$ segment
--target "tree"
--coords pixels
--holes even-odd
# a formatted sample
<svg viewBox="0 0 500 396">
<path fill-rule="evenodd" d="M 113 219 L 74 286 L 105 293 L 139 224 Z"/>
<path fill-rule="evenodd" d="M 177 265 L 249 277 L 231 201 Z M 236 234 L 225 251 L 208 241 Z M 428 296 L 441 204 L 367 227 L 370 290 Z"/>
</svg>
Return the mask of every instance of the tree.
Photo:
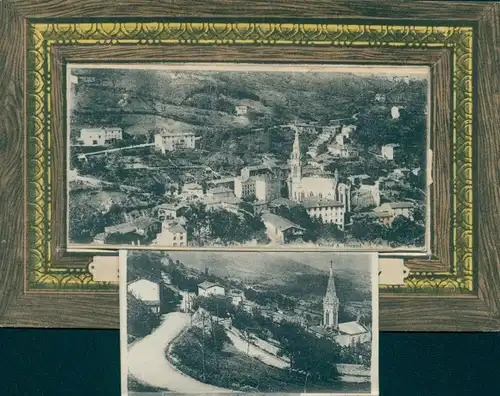
<svg viewBox="0 0 500 396">
<path fill-rule="evenodd" d="M 319 339 L 301 327 L 292 323 L 284 322 L 275 329 L 275 337 L 279 340 L 281 347 L 278 355 L 289 357 L 290 363 L 290 368 L 292 369 L 304 371 L 310 375 L 322 381 L 329 381 L 337 379 L 339 374 L 336 368 L 336 363 L 340 362 L 341 352 L 341 348 L 336 342 L 328 338 L 323 338 Z"/>
<path fill-rule="evenodd" d="M 208 184 L 206 180 L 203 180 L 201 183 L 202 191 L 205 196 L 207 193 L 208 188 Z"/>
<path fill-rule="evenodd" d="M 130 293 L 127 293 L 127 333 L 136 337 L 141 338 L 151 333 L 160 323 L 160 316 L 158 313 L 154 313 L 151 308 L 146 305 L 140 300 Z"/>
<path fill-rule="evenodd" d="M 424 243 L 425 233 L 425 227 L 420 225 L 416 223 L 410 219 L 404 216 L 397 216 L 393 221 L 390 229 L 386 238 L 391 242 L 398 245 L 420 245 Z"/>
<path fill-rule="evenodd" d="M 373 242 L 377 240 L 385 240 L 387 235 L 388 228 L 384 225 L 379 222 L 378 219 L 374 219 L 367 216 L 362 216 L 360 217 L 353 218 L 353 223 L 351 227 L 351 232 L 354 237 L 360 241 Z"/>
<path fill-rule="evenodd" d="M 162 285 L 160 291 L 160 310 L 163 314 L 176 311 L 177 307 L 181 302 L 183 298 L 179 293 L 177 293 L 170 288 Z"/>
<path fill-rule="evenodd" d="M 258 200 L 255 194 L 251 194 L 247 196 L 242 198 L 243 203 L 244 202 L 253 203 Z"/>
<path fill-rule="evenodd" d="M 231 299 L 225 296 L 215 295 L 204 297 L 200 296 L 194 299 L 193 304 L 193 309 L 195 310 L 201 307 L 215 316 L 222 318 L 227 319 L 229 315 L 233 315 L 235 312 Z"/>
<path fill-rule="evenodd" d="M 157 282 L 162 282 L 161 271 L 163 266 L 162 261 L 162 255 L 158 254 L 150 254 L 146 252 L 130 253 L 127 259 L 127 279 L 132 280 L 142 277 Z"/>
<path fill-rule="evenodd" d="M 151 189 L 151 193 L 157 196 L 164 196 L 166 192 L 166 188 L 164 184 L 156 181 L 152 183 Z"/>
<path fill-rule="evenodd" d="M 206 234 L 209 221 L 206 205 L 202 203 L 196 202 L 198 203 L 191 204 L 184 213 L 184 217 L 186 218 L 187 222 L 188 240 L 196 240 L 199 245 L 202 245 L 204 235 Z"/>
</svg>

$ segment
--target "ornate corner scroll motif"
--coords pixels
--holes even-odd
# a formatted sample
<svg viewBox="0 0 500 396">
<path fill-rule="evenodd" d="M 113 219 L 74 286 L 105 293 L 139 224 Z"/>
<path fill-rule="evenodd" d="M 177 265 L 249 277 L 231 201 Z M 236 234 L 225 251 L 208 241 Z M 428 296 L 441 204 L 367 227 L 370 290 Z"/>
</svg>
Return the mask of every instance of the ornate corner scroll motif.
<svg viewBox="0 0 500 396">
<path fill-rule="evenodd" d="M 469 292 L 473 290 L 472 179 L 472 27 L 333 24 L 197 22 L 176 22 L 152 21 L 148 22 L 37 23 L 31 24 L 28 42 L 28 197 L 28 263 L 29 283 L 32 288 L 64 289 L 98 287 L 86 269 L 69 270 L 52 268 L 50 263 L 51 215 L 52 210 L 50 169 L 51 165 L 51 85 L 50 54 L 52 46 L 63 45 L 93 46 L 100 45 L 169 45 L 174 44 L 321 45 L 355 47 L 370 47 L 449 48 L 453 50 L 453 85 L 454 89 L 453 132 L 453 262 L 449 272 L 437 273 L 414 272 L 406 279 L 404 286 L 387 286 L 380 290 L 388 292 Z"/>
</svg>

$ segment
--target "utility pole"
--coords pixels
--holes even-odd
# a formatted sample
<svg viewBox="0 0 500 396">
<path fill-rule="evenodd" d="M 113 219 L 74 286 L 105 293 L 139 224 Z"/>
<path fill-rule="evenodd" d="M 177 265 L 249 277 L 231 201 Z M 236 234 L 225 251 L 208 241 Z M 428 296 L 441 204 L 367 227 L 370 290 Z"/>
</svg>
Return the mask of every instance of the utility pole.
<svg viewBox="0 0 500 396">
<path fill-rule="evenodd" d="M 203 378 L 204 382 L 206 380 L 205 361 L 205 318 L 203 314 L 202 315 L 202 356 L 203 374 Z"/>
<path fill-rule="evenodd" d="M 307 381 L 309 374 L 309 372 L 306 372 L 305 382 L 304 385 L 304 389 L 303 393 L 307 393 Z"/>
</svg>

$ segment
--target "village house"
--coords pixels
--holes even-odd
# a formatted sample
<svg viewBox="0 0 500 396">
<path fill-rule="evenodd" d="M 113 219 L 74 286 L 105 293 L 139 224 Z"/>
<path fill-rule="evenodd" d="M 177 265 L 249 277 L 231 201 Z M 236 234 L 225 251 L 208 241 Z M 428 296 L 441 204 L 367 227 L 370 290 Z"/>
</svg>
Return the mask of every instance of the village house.
<svg viewBox="0 0 500 396">
<path fill-rule="evenodd" d="M 182 312 L 191 312 L 193 308 L 193 304 L 194 300 L 196 297 L 196 293 L 183 290 L 178 291 L 182 297 L 180 308 Z"/>
<path fill-rule="evenodd" d="M 349 139 L 351 138 L 351 134 L 356 131 L 357 128 L 356 125 L 344 125 L 342 128 L 340 134 L 345 137 L 343 138 Z"/>
<path fill-rule="evenodd" d="M 397 180 L 408 176 L 411 171 L 407 168 L 396 168 L 391 172 L 390 177 L 391 177 Z"/>
<path fill-rule="evenodd" d="M 182 192 L 182 197 L 186 199 L 191 198 L 198 197 L 198 198 L 203 196 L 203 188 L 200 184 L 196 183 L 187 183 L 183 185 Z"/>
<path fill-rule="evenodd" d="M 391 217 L 390 223 L 398 216 L 403 216 L 412 220 L 413 218 L 414 204 L 411 202 L 391 202 L 389 203 L 385 203 L 374 209 L 374 213 L 375 212 L 380 214 L 387 213 L 387 216 Z M 385 216 L 381 218 L 385 218 Z"/>
<path fill-rule="evenodd" d="M 142 216 L 123 223 L 105 227 L 104 230 L 104 236 L 100 233 L 98 240 L 102 239 L 104 240 L 110 235 L 115 234 L 130 239 L 134 242 L 134 237 L 139 245 L 141 237 L 148 239 L 153 239 L 160 230 L 161 228 L 161 223 L 155 219 Z"/>
<path fill-rule="evenodd" d="M 138 235 L 150 237 L 154 236 L 158 232 L 160 231 L 161 227 L 161 222 L 155 219 L 143 216 L 137 218 L 132 221 L 133 226 L 135 227 L 135 231 Z"/>
<path fill-rule="evenodd" d="M 295 207 L 299 205 L 300 204 L 296 201 L 286 198 L 281 197 L 279 198 L 274 200 L 269 203 L 269 207 L 273 208 L 277 208 L 281 206 L 284 206 L 288 208 Z"/>
<path fill-rule="evenodd" d="M 238 306 L 244 303 L 245 299 L 244 292 L 242 291 L 233 289 L 229 292 L 229 296 L 231 299 L 231 301 L 234 306 Z"/>
<path fill-rule="evenodd" d="M 254 214 L 262 213 L 263 211 L 267 210 L 269 206 L 267 202 L 258 200 L 252 203 Z"/>
<path fill-rule="evenodd" d="M 205 280 L 205 281 L 197 285 L 198 287 L 198 296 L 205 297 L 216 295 L 224 296 L 225 294 L 225 288 L 215 283 L 211 282 Z"/>
<path fill-rule="evenodd" d="M 302 205 L 306 208 L 307 212 L 311 218 L 319 219 L 324 223 L 336 224 L 342 231 L 344 228 L 344 220 L 345 206 L 342 202 L 326 199 L 311 198 L 306 200 L 302 201 Z"/>
<path fill-rule="evenodd" d="M 223 186 L 219 186 L 208 190 L 206 195 L 215 199 L 217 199 L 221 200 L 225 198 L 231 198 L 235 197 L 235 195 L 232 190 Z"/>
<path fill-rule="evenodd" d="M 358 156 L 358 150 L 352 145 L 340 145 L 337 143 L 333 143 L 327 147 L 328 150 L 333 156 L 343 158 L 354 158 Z"/>
<path fill-rule="evenodd" d="M 94 244 L 105 244 L 106 234 L 107 233 L 99 233 L 94 236 L 93 241 Z"/>
<path fill-rule="evenodd" d="M 402 107 L 398 106 L 393 106 L 391 109 L 391 116 L 393 120 L 395 120 L 399 119 L 401 114 L 400 113 L 400 109 L 402 109 Z"/>
<path fill-rule="evenodd" d="M 237 116 L 243 116 L 247 114 L 248 112 L 248 107 L 244 105 L 236 105 L 235 108 L 235 112 Z"/>
<path fill-rule="evenodd" d="M 370 177 L 370 179 L 364 179 L 358 187 L 356 194 L 358 197 L 362 197 L 368 200 L 367 206 L 374 206 L 379 207 L 381 199 L 380 188 L 380 180 L 372 181 Z"/>
<path fill-rule="evenodd" d="M 323 127 L 323 133 L 326 133 L 330 137 L 334 136 L 335 134 L 340 132 L 341 130 L 341 125 L 339 124 L 336 124 L 332 125 L 328 125 Z"/>
<path fill-rule="evenodd" d="M 155 148 L 160 150 L 163 154 L 169 151 L 173 151 L 181 149 L 194 149 L 196 146 L 196 137 L 194 132 L 188 131 L 174 131 L 161 128 L 160 132 L 154 135 L 154 140 Z"/>
<path fill-rule="evenodd" d="M 158 218 L 160 221 L 177 219 L 180 215 L 180 212 L 184 209 L 188 207 L 182 204 L 162 204 L 158 206 L 157 205 L 156 211 L 157 209 Z"/>
<path fill-rule="evenodd" d="M 117 127 L 107 127 L 105 128 L 85 128 L 81 129 L 80 134 L 79 140 L 83 146 L 102 146 L 113 141 L 122 140 L 122 129 Z"/>
<path fill-rule="evenodd" d="M 386 144 L 381 147 L 381 154 L 382 158 L 393 161 L 395 158 L 397 149 L 399 146 L 399 144 Z"/>
<path fill-rule="evenodd" d="M 317 146 L 313 146 L 309 148 L 306 154 L 313 158 L 315 158 L 318 154 L 318 148 Z"/>
<path fill-rule="evenodd" d="M 144 279 L 139 279 L 132 282 L 127 285 L 127 291 L 150 308 L 154 313 L 160 313 L 160 285 L 157 283 L 150 280 Z"/>
<path fill-rule="evenodd" d="M 185 228 L 181 225 L 176 223 L 172 223 L 167 221 L 163 221 L 161 231 L 156 237 L 154 244 L 159 245 L 166 246 L 179 247 L 183 247 L 187 246 L 187 232 Z"/>
<path fill-rule="evenodd" d="M 284 244 L 289 242 L 294 238 L 302 235 L 305 230 L 298 225 L 280 216 L 274 214 L 268 213 L 264 213 L 261 217 L 263 221 L 266 228 L 267 234 L 269 238 L 273 243 Z"/>
<path fill-rule="evenodd" d="M 370 213 L 369 212 L 369 216 L 377 220 L 381 223 L 385 225 L 390 227 L 394 218 L 394 217 L 391 212 L 385 211 L 375 211 Z"/>
</svg>

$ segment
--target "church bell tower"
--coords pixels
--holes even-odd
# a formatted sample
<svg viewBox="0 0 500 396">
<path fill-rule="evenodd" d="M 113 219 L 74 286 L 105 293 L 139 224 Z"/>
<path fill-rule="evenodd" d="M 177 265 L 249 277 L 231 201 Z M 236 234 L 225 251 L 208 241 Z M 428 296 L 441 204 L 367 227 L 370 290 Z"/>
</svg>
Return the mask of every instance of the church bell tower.
<svg viewBox="0 0 500 396">
<path fill-rule="evenodd" d="M 330 266 L 330 273 L 327 288 L 326 294 L 323 300 L 323 308 L 324 312 L 323 321 L 323 326 L 326 328 L 331 328 L 337 331 L 338 327 L 339 301 L 336 292 L 334 277 L 333 272 L 333 261 L 331 261 Z"/>
<path fill-rule="evenodd" d="M 289 160 L 290 172 L 288 183 L 289 185 L 289 198 L 293 199 L 297 199 L 299 198 L 294 196 L 295 189 L 294 188 L 294 184 L 297 185 L 300 180 L 302 176 L 301 169 L 301 155 L 300 148 L 299 131 L 297 127 L 295 127 L 295 136 L 291 155 Z"/>
</svg>

